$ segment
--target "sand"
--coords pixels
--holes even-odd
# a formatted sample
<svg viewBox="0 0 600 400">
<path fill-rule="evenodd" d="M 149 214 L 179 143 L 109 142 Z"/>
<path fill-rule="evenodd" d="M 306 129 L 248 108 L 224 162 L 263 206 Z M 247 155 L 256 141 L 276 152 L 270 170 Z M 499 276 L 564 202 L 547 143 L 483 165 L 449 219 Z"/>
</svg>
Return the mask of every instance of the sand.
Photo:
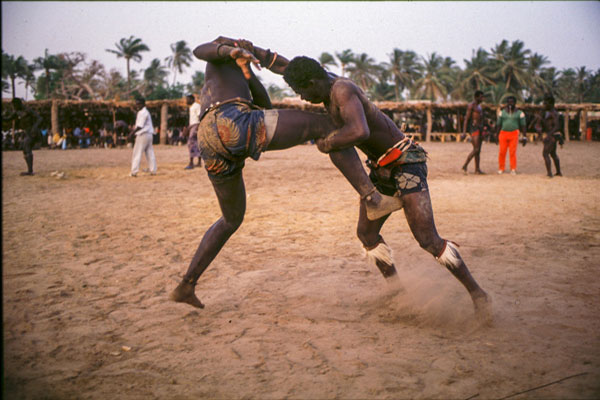
<svg viewBox="0 0 600 400">
<path fill-rule="evenodd" d="M 152 399 L 247 398 L 259 399 L 500 398 L 552 383 L 512 398 L 600 398 L 600 143 L 571 142 L 559 151 L 565 177 L 546 179 L 540 145 L 519 146 L 519 176 L 495 175 L 498 146 L 484 143 L 481 157 L 485 176 L 463 175 L 459 169 L 471 148 L 469 143 L 425 143 L 430 155 L 429 182 L 438 232 L 457 243 L 474 277 L 493 298 L 494 325 L 484 327 L 474 319 L 471 301 L 462 286 L 413 240 L 402 213 L 393 214 L 382 231 L 394 254 L 403 290 L 389 285 L 367 261 L 355 233 L 359 199 L 326 157 L 310 145 L 264 154 L 259 162 L 248 161 L 245 171 L 248 198 L 245 221 L 199 281 L 196 292 L 207 308 L 201 310 L 169 301 L 168 296 L 182 276 L 205 230 L 221 215 L 204 169 L 183 170 L 188 161 L 186 147 L 155 146 L 159 175 L 128 178 L 131 149 L 41 150 L 35 152 L 35 177 L 17 176 L 26 168 L 21 152 L 2 153 L 4 397 L 12 399 Z"/>
</svg>

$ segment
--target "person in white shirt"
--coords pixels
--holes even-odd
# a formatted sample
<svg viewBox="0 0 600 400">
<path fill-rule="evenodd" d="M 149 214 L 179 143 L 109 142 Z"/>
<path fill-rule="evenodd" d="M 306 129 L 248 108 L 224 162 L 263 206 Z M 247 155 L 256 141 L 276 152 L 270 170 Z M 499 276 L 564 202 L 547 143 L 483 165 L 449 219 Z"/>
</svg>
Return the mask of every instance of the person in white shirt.
<svg viewBox="0 0 600 400">
<path fill-rule="evenodd" d="M 188 137 L 188 147 L 190 160 L 188 165 L 184 169 L 188 170 L 194 168 L 194 158 L 198 157 L 198 162 L 196 166 L 201 166 L 201 154 L 198 145 L 197 134 L 197 130 L 200 120 L 200 112 L 201 108 L 200 104 L 196 102 L 195 95 L 191 94 L 186 97 L 186 105 L 190 106 L 189 111 L 189 125 L 185 129 L 183 135 Z"/>
<path fill-rule="evenodd" d="M 142 153 L 145 155 L 151 175 L 156 175 L 157 170 L 157 166 L 152 144 L 154 130 L 150 113 L 145 106 L 145 98 L 138 98 L 136 101 L 136 109 L 138 110 L 136 120 L 135 127 L 130 134 L 130 136 L 135 135 L 135 142 L 133 150 L 131 169 L 130 177 L 136 177 L 139 171 Z"/>
</svg>

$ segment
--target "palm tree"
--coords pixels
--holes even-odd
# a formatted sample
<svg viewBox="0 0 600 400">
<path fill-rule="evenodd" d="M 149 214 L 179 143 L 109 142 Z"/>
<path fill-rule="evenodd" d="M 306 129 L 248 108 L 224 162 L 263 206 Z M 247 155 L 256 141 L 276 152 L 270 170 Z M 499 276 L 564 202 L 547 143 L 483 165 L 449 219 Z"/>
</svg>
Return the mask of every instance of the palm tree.
<svg viewBox="0 0 600 400">
<path fill-rule="evenodd" d="M 456 61 L 450 57 L 444 57 L 442 63 L 440 70 L 440 79 L 446 89 L 446 93 L 452 93 L 456 85 L 459 80 L 460 73 L 462 72 L 460 68 L 456 65 Z"/>
<path fill-rule="evenodd" d="M 576 68 L 575 74 L 576 72 L 575 83 L 575 95 L 576 93 L 578 103 L 582 103 L 588 89 L 589 83 L 590 75 L 589 71 L 587 71 L 585 66 Z"/>
<path fill-rule="evenodd" d="M 574 89 L 576 84 L 576 72 L 572 68 L 568 68 L 561 71 L 558 81 L 559 96 L 562 102 L 570 103 L 577 101 L 577 97 Z"/>
<path fill-rule="evenodd" d="M 428 58 L 422 57 L 424 68 L 424 76 L 419 79 L 414 83 L 413 90 L 415 97 L 432 101 L 440 100 L 445 98 L 447 93 L 446 87 L 444 83 L 444 59 L 434 51 Z"/>
<path fill-rule="evenodd" d="M 22 77 L 25 88 L 25 100 L 27 100 L 28 92 L 31 87 L 33 90 L 36 80 L 36 78 L 33 72 L 35 69 L 35 65 L 33 64 L 29 64 L 31 65 L 27 65 Z"/>
<path fill-rule="evenodd" d="M 184 39 L 170 45 L 172 55 L 166 58 L 165 59 L 168 67 L 173 69 L 174 73 L 173 78 L 173 85 L 175 85 L 176 76 L 176 72 L 183 73 L 184 67 L 189 67 L 193 59 L 192 56 L 192 52 Z"/>
<path fill-rule="evenodd" d="M 499 105 L 511 94 L 507 92 L 504 82 L 499 82 L 499 83 L 487 87 L 483 90 L 486 98 L 491 100 L 491 103 L 496 104 L 494 105 Z"/>
<path fill-rule="evenodd" d="M 544 86 L 549 92 L 554 93 L 558 92 L 558 87 L 559 73 L 554 66 L 549 68 L 545 68 L 540 72 L 540 76 L 544 81 Z"/>
<path fill-rule="evenodd" d="M 43 70 L 45 73 L 46 98 L 51 97 L 50 84 L 51 80 L 50 75 L 50 70 L 56 70 L 60 68 L 60 61 L 56 55 L 49 54 L 47 47 L 44 52 L 44 56 L 34 59 L 34 65 L 36 70 Z"/>
<path fill-rule="evenodd" d="M 350 65 L 348 65 L 347 70 L 351 79 L 359 84 L 363 91 L 367 92 L 369 87 L 377 83 L 377 77 L 382 67 L 376 64 L 374 59 L 370 57 L 365 53 L 363 53 L 353 58 Z"/>
<path fill-rule="evenodd" d="M 522 89 L 528 86 L 529 82 L 529 76 L 527 70 L 527 56 L 532 52 L 524 47 L 524 42 L 515 39 L 509 47 L 507 40 L 504 40 L 492 50 L 493 60 L 496 78 L 504 81 L 506 90 L 522 100 Z"/>
<path fill-rule="evenodd" d="M 127 87 L 129 93 L 131 90 L 131 80 L 130 59 L 139 62 L 142 60 L 141 52 L 150 50 L 146 44 L 144 44 L 140 38 L 136 38 L 132 35 L 128 38 L 121 38 L 119 43 L 115 43 L 117 50 L 106 49 L 106 51 L 114 54 L 119 58 L 125 58 L 127 69 Z"/>
<path fill-rule="evenodd" d="M 155 88 L 163 85 L 168 74 L 168 72 L 159 59 L 155 57 L 151 62 L 149 67 L 144 70 L 143 76 L 147 91 L 146 95 L 150 94 Z"/>
<path fill-rule="evenodd" d="M 353 52 L 349 49 L 345 49 L 347 50 L 344 50 L 340 53 L 335 53 L 336 56 L 340 62 L 341 70 L 341 76 L 344 77 L 345 75 L 345 70 L 347 65 L 353 60 L 354 56 Z"/>
<path fill-rule="evenodd" d="M 188 92 L 193 93 L 200 93 L 204 85 L 205 81 L 205 76 L 204 72 L 200 71 L 196 71 L 192 77 L 192 79 L 191 83 L 187 84 L 186 88 L 187 88 Z"/>
<path fill-rule="evenodd" d="M 327 67 L 328 65 L 337 66 L 337 64 L 334 58 L 330 53 L 326 52 L 322 52 L 318 59 L 320 64 L 323 68 L 328 69 Z"/>
<path fill-rule="evenodd" d="M 1 62 L 2 78 L 9 78 L 11 83 L 12 91 L 12 97 L 15 98 L 16 96 L 16 89 L 15 82 L 17 78 L 22 78 L 25 76 L 28 69 L 28 65 L 25 59 L 21 56 L 16 58 L 12 55 L 7 54 L 2 51 L 2 60 Z"/>
<path fill-rule="evenodd" d="M 488 52 L 480 47 L 477 51 L 473 53 L 471 60 L 464 60 L 465 64 L 465 68 L 460 77 L 459 87 L 462 91 L 463 98 L 470 98 L 473 92 L 478 90 L 482 90 L 486 87 L 495 84 L 490 74 L 492 74 Z"/>
<path fill-rule="evenodd" d="M 538 53 L 534 53 L 528 57 L 528 65 L 527 72 L 529 76 L 528 79 L 530 82 L 530 90 L 533 101 L 533 97 L 541 98 L 549 89 L 546 81 L 543 77 L 542 74 L 544 70 L 544 65 L 549 64 L 549 60 L 544 56 Z"/>
<path fill-rule="evenodd" d="M 404 51 L 395 48 L 390 56 L 389 70 L 393 77 L 395 85 L 394 89 L 396 101 L 400 101 L 404 90 L 411 87 L 415 81 L 419 78 L 423 68 L 419 58 L 415 52 L 410 50 Z"/>
</svg>

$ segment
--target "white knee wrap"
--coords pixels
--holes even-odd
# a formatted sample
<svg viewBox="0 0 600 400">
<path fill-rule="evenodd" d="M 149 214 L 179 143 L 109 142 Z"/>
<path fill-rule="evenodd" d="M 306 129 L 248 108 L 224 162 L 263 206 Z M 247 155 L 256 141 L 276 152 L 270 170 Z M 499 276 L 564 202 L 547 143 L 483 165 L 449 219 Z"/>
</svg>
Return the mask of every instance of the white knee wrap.
<svg viewBox="0 0 600 400">
<path fill-rule="evenodd" d="M 459 251 L 456 244 L 450 241 L 446 241 L 444 249 L 441 253 L 436 259 L 440 264 L 448 268 L 453 269 L 458 268 L 462 259 L 461 258 Z"/>
<path fill-rule="evenodd" d="M 377 244 L 375 248 L 369 249 L 365 249 L 366 257 L 367 255 L 368 262 L 376 266 L 378 261 L 382 262 L 388 265 L 394 265 L 392 250 L 385 242 L 381 241 L 381 242 Z"/>
</svg>

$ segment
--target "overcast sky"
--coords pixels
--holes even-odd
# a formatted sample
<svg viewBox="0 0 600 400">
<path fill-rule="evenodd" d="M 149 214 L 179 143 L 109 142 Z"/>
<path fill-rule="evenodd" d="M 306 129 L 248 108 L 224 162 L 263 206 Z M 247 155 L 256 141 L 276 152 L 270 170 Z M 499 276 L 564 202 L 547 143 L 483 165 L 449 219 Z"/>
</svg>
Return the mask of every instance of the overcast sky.
<svg viewBox="0 0 600 400">
<path fill-rule="evenodd" d="M 132 70 L 146 68 L 154 57 L 162 60 L 170 54 L 170 44 L 184 39 L 191 49 L 220 35 L 252 40 L 256 44 L 288 56 L 305 55 L 317 58 L 324 50 L 332 54 L 349 48 L 355 53 L 366 53 L 378 62 L 388 61 L 392 49 L 413 50 L 423 57 L 433 52 L 454 58 L 460 66 L 464 67 L 463 59 L 470 59 L 473 51 L 480 47 L 489 50 L 504 39 L 511 41 L 522 40 L 527 48 L 544 55 L 559 69 L 584 66 L 593 71 L 600 69 L 600 1 L 567 2 L 493 2 L 405 2 L 401 1 L 385 2 L 209 2 L 2 2 L 2 50 L 15 56 L 23 55 L 30 63 L 35 58 L 43 55 L 46 48 L 52 53 L 79 51 L 86 53 L 89 59 L 97 59 L 109 70 L 115 67 L 125 76 L 125 61 L 106 51 L 122 38 L 133 35 L 142 39 L 152 51 L 142 53 L 144 59 L 139 63 L 132 62 Z M 188 83 L 193 71 L 204 70 L 205 63 L 195 59 L 191 67 L 178 81 Z M 267 71 L 259 73 L 264 82 L 285 86 L 283 80 Z M 18 85 L 18 96 L 24 96 L 22 85 Z"/>
</svg>

